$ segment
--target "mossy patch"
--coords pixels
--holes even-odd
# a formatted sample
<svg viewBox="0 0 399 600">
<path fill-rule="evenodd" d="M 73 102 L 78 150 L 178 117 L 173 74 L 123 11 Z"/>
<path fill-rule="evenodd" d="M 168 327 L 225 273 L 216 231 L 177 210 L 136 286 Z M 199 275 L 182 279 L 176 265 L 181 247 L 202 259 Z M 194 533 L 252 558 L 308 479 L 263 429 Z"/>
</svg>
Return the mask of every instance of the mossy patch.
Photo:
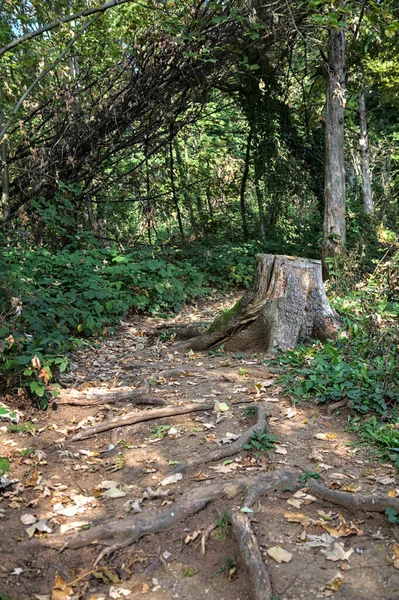
<svg viewBox="0 0 399 600">
<path fill-rule="evenodd" d="M 223 329 L 234 316 L 238 313 L 241 308 L 241 300 L 239 300 L 233 307 L 224 311 L 220 316 L 215 319 L 209 327 L 207 334 L 215 332 L 215 331 Z"/>
</svg>

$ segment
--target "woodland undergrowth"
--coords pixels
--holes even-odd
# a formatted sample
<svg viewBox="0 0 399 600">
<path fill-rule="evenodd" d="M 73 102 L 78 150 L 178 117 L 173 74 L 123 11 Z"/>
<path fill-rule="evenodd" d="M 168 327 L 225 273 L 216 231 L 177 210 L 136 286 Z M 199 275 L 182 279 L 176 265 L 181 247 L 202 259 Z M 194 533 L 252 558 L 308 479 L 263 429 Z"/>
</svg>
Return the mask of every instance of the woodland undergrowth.
<svg viewBox="0 0 399 600">
<path fill-rule="evenodd" d="M 26 249 L 16 244 L 4 245 L 1 251 L 0 278 L 0 367 L 3 377 L 2 392 L 14 392 L 23 389 L 41 409 L 45 409 L 52 395 L 56 395 L 57 375 L 70 369 L 69 352 L 85 343 L 95 343 L 99 336 L 111 333 L 114 327 L 131 313 L 145 313 L 163 317 L 178 312 L 185 303 L 237 286 L 248 287 L 251 281 L 256 252 L 274 251 L 258 241 L 244 244 L 222 243 L 217 244 L 204 241 L 181 247 L 143 247 L 132 250 L 109 248 L 64 249 L 54 253 L 44 249 Z M 337 341 L 310 343 L 277 355 L 272 364 L 286 367 L 280 379 L 284 392 L 298 402 L 309 400 L 319 403 L 347 403 L 350 415 L 348 424 L 359 433 L 360 438 L 379 447 L 383 456 L 393 459 L 399 466 L 399 441 L 398 424 L 399 390 L 397 376 L 399 334 L 397 324 L 399 313 L 399 247 L 392 236 L 371 250 L 356 246 L 341 257 L 330 262 L 330 279 L 326 286 L 330 302 L 342 319 L 342 331 Z"/>
</svg>

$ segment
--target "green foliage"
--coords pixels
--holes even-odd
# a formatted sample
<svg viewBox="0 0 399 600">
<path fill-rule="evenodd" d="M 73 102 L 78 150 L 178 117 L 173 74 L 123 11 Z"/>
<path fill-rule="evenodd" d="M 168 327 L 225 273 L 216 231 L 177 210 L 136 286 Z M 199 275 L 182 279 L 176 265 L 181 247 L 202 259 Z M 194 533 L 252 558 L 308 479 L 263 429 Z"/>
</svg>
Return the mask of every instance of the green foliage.
<svg viewBox="0 0 399 600">
<path fill-rule="evenodd" d="M 60 251 L 54 254 L 44 249 L 21 252 L 20 248 L 1 248 L 0 283 L 0 369 L 6 376 L 21 377 L 23 386 L 37 398 L 41 408 L 46 408 L 50 396 L 48 385 L 56 374 L 66 371 L 69 366 L 68 351 L 82 344 L 83 338 L 100 334 L 104 327 L 114 325 L 131 310 L 152 313 L 178 311 L 184 302 L 204 292 L 202 287 L 204 276 L 183 259 L 178 266 L 160 257 L 154 257 L 150 250 L 122 254 L 114 250 Z"/>
<path fill-rule="evenodd" d="M 199 572 L 198 570 L 194 568 L 186 567 L 183 572 L 184 577 L 191 577 L 195 575 Z"/>
<path fill-rule="evenodd" d="M 244 407 L 242 410 L 243 415 L 248 419 L 251 419 L 256 415 L 257 411 L 256 407 L 254 406 L 247 406 L 249 407 Z"/>
<path fill-rule="evenodd" d="M 9 463 L 9 459 L 5 457 L 0 457 L 0 476 L 2 476 L 9 471 L 10 466 Z"/>
<path fill-rule="evenodd" d="M 389 522 L 393 524 L 399 524 L 399 514 L 395 509 L 388 507 L 385 511 L 386 516 L 387 516 Z"/>
<path fill-rule="evenodd" d="M 228 511 L 216 520 L 217 527 L 214 536 L 216 540 L 221 540 L 231 536 L 231 515 Z"/>
<path fill-rule="evenodd" d="M 298 482 L 301 484 L 306 484 L 306 482 L 310 479 L 319 479 L 321 475 L 317 472 L 311 471 L 312 470 L 307 470 L 298 477 Z"/>
<path fill-rule="evenodd" d="M 237 577 L 237 562 L 236 555 L 229 556 L 223 556 L 223 562 L 222 566 L 219 570 L 215 572 L 214 576 L 222 574 L 226 575 L 230 581 Z"/>
<path fill-rule="evenodd" d="M 356 432 L 360 439 L 364 442 L 377 447 L 380 453 L 383 458 L 392 460 L 399 469 L 399 425 L 396 423 L 397 419 L 397 411 L 392 423 L 383 423 L 377 420 L 375 414 L 366 420 L 362 420 L 358 417 L 350 418 L 349 423 L 350 429 Z"/>
<path fill-rule="evenodd" d="M 164 342 L 167 341 L 173 340 L 175 335 L 176 335 L 176 331 L 174 329 L 168 328 L 170 329 L 164 330 L 163 329 L 159 335 L 159 339 Z"/>
<path fill-rule="evenodd" d="M 255 450 L 255 456 L 258 457 L 260 453 L 264 453 L 270 450 L 274 450 L 274 446 L 278 441 L 277 437 L 273 435 L 269 434 L 265 432 L 264 428 L 262 428 L 253 432 L 250 439 L 248 444 L 244 444 L 243 448 L 247 450 Z"/>
<path fill-rule="evenodd" d="M 25 422 L 25 423 L 19 425 L 17 424 L 10 424 L 6 430 L 10 433 L 30 433 L 32 432 L 40 426 L 36 425 L 33 425 L 29 422 Z"/>
<path fill-rule="evenodd" d="M 396 371 L 397 359 L 397 352 L 395 347 L 388 357 L 379 355 L 371 356 L 375 348 L 372 341 L 363 330 L 360 337 L 351 335 L 351 342 L 348 346 L 348 339 L 340 340 L 336 343 L 315 344 L 311 347 L 302 346 L 288 354 L 288 359 L 292 358 L 292 364 L 297 364 L 300 359 L 301 365 L 292 372 L 287 373 L 279 378 L 283 385 L 286 392 L 293 396 L 299 401 L 314 398 L 318 403 L 333 402 L 348 399 L 351 407 L 363 413 L 374 411 L 386 415 L 390 406 L 399 400 Z"/>
<path fill-rule="evenodd" d="M 151 439 L 162 439 L 166 436 L 168 431 L 169 431 L 170 427 L 169 425 L 160 425 L 150 430 L 152 434 Z"/>
<path fill-rule="evenodd" d="M 35 448 L 31 447 L 28 447 L 28 448 L 21 450 L 20 453 L 21 458 L 26 458 L 31 456 L 35 454 Z"/>
</svg>

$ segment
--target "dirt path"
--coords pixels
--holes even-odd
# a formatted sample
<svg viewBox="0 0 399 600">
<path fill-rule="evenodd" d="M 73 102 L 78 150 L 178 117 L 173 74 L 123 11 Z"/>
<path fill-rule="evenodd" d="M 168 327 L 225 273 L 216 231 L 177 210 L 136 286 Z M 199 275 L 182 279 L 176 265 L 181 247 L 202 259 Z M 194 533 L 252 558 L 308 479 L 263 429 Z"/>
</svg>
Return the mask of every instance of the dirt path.
<svg viewBox="0 0 399 600">
<path fill-rule="evenodd" d="M 346 431 L 346 414 L 330 416 L 325 409 L 307 403 L 295 409 L 282 395 L 261 355 L 236 355 L 220 352 L 205 354 L 176 354 L 172 342 L 149 339 L 142 333 L 155 324 L 149 319 L 135 318 L 95 348 L 87 348 L 75 353 L 73 371 L 64 377 L 63 386 L 86 392 L 101 388 L 141 389 L 175 407 L 188 402 L 216 406 L 216 410 L 200 411 L 111 429 L 79 442 L 70 439 L 85 428 L 133 411 L 153 410 L 157 407 L 135 407 L 127 399 L 91 406 L 73 406 L 57 402 L 46 413 L 37 413 L 21 400 L 19 431 L 10 431 L 5 421 L 0 430 L 1 455 L 9 457 L 11 469 L 7 476 L 15 482 L 3 489 L 0 498 L 0 599 L 78 599 L 139 598 L 195 600 L 245 600 L 253 594 L 250 581 L 225 513 L 243 506 L 242 494 L 230 499 L 220 497 L 161 533 L 144 536 L 137 542 L 102 559 L 96 567 L 92 568 L 103 547 L 96 545 L 63 551 L 45 546 L 55 540 L 89 532 L 93 526 L 132 519 L 153 518 L 168 509 L 171 513 L 183 494 L 223 481 L 234 484 L 246 477 L 259 477 L 289 467 L 306 476 L 318 472 L 324 484 L 334 489 L 364 494 L 399 494 L 398 474 L 392 465 L 381 464 L 353 444 L 354 437 Z M 275 599 L 323 598 L 329 596 L 350 600 L 399 598 L 399 538 L 397 525 L 390 525 L 382 513 L 352 512 L 311 497 L 305 488 L 294 496 L 295 490 L 282 488 L 256 500 L 248 517 L 265 560 Z M 201 457 L 218 448 L 223 448 L 257 421 L 247 407 L 265 407 L 270 431 L 279 439 L 275 449 L 266 454 L 243 450 L 228 459 L 201 463 Z M 210 320 L 223 305 L 232 303 L 232 297 L 194 309 L 188 307 L 175 321 Z M 199 461 L 174 482 L 163 486 L 161 482 L 188 460 Z M 266 552 L 277 546 L 286 550 L 281 565 Z"/>
</svg>

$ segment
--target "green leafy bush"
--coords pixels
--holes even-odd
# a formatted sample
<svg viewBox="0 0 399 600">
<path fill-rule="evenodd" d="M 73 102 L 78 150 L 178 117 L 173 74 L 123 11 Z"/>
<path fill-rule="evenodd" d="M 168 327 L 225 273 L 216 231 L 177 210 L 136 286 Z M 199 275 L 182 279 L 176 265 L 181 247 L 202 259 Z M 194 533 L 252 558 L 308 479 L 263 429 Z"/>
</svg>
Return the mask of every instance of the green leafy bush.
<svg viewBox="0 0 399 600">
<path fill-rule="evenodd" d="M 83 338 L 102 332 L 104 327 L 114 325 L 131 310 L 153 313 L 178 311 L 185 301 L 203 293 L 203 276 L 187 261 L 183 260 L 177 265 L 160 258 L 154 258 L 149 252 L 121 254 L 114 250 L 60 251 L 54 254 L 44 249 L 22 251 L 18 248 L 7 247 L 1 249 L 0 281 L 0 368 L 11 384 L 21 384 L 39 399 L 40 406 L 44 409 L 48 401 L 47 385 L 56 373 L 65 371 L 69 366 L 67 352 L 81 344 Z"/>
<path fill-rule="evenodd" d="M 393 423 L 383 423 L 377 420 L 374 415 L 363 422 L 358 416 L 349 420 L 350 429 L 356 432 L 361 440 L 378 448 L 383 458 L 392 460 L 399 469 L 399 430 L 397 424 Z M 396 417 L 392 420 L 396 421 Z"/>
</svg>

